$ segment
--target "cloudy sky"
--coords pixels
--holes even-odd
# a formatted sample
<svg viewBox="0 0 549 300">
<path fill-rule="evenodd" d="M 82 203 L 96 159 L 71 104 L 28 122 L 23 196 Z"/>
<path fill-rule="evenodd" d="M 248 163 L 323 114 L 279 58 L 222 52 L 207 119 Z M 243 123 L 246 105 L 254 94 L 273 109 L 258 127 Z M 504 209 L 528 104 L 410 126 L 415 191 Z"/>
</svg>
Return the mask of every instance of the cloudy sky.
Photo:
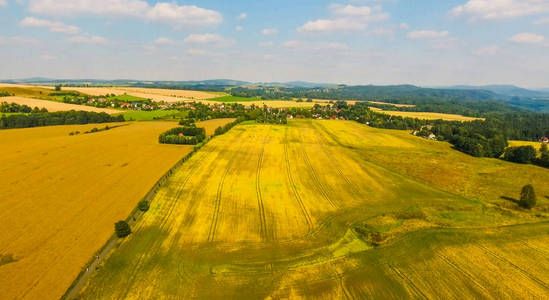
<svg viewBox="0 0 549 300">
<path fill-rule="evenodd" d="M 392 84 L 407 83 L 425 86 L 460 84 L 515 84 L 527 87 L 549 87 L 549 0 L 321 0 L 279 0 L 275 1 L 215 0 L 0 0 L 0 79 L 41 76 L 59 78 L 80 78 L 166 80 L 192 80 L 227 78 L 259 82 L 300 80 L 322 82 L 356 84 Z"/>
</svg>

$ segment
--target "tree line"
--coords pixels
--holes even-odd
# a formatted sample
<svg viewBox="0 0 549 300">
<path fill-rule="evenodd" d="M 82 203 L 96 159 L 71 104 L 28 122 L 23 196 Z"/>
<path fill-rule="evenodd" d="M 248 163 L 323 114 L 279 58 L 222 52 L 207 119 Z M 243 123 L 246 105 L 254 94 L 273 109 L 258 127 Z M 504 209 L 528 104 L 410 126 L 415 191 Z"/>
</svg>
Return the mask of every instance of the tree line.
<svg viewBox="0 0 549 300">
<path fill-rule="evenodd" d="M 112 116 L 103 112 L 99 113 L 95 112 L 78 111 L 53 112 L 47 112 L 33 113 L 26 115 L 16 115 L 2 116 L 0 119 L 0 129 L 23 128 L 46 126 L 61 125 L 86 124 L 91 123 L 98 123 L 121 122 L 125 121 L 123 115 Z"/>
<path fill-rule="evenodd" d="M 16 103 L 1 102 L 0 105 L 0 112 L 3 113 L 38 113 L 42 112 L 43 113 L 48 113 L 47 109 L 44 108 L 40 109 L 37 107 L 32 108 L 26 105 L 20 105 Z"/>
<path fill-rule="evenodd" d="M 159 143 L 164 144 L 192 145 L 195 145 L 201 142 L 206 138 L 205 129 L 191 126 L 185 127 L 177 127 L 169 130 L 159 135 Z"/>
</svg>

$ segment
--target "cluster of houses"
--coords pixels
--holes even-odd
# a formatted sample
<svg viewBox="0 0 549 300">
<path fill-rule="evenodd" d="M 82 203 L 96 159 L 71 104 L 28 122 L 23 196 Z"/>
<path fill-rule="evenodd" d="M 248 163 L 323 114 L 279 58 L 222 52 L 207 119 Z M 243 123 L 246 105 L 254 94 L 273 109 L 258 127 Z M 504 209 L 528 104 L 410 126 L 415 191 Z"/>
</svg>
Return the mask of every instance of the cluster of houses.
<svg viewBox="0 0 549 300">
<path fill-rule="evenodd" d="M 431 140 L 437 140 L 437 136 L 431 131 L 433 126 L 431 125 L 426 125 L 421 127 L 420 131 L 416 131 L 418 130 L 412 132 L 412 135 L 422 137 Z"/>
</svg>

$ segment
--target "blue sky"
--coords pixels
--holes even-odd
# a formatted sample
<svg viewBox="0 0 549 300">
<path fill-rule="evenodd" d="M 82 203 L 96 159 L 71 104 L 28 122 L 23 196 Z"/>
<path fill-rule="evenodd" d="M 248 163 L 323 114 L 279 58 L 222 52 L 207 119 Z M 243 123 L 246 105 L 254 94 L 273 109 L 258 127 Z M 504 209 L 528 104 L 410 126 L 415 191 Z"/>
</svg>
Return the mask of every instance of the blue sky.
<svg viewBox="0 0 549 300">
<path fill-rule="evenodd" d="M 80 78 L 164 80 L 191 80 L 227 78 L 258 82 L 299 80 L 321 82 L 356 84 L 394 84 L 407 83 L 425 86 L 464 84 L 515 84 L 527 87 L 549 87 L 549 0 L 354 0 L 340 1 L 296 0 L 260 1 L 102 0 L 0 0 L 0 79 L 41 76 L 59 78 Z"/>
</svg>

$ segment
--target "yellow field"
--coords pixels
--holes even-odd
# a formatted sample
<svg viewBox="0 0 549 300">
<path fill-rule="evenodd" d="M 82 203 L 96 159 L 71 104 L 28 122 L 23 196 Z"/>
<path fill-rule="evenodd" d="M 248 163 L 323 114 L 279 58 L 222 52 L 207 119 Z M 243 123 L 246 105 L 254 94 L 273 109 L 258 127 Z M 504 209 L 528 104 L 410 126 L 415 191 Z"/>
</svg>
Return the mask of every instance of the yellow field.
<svg viewBox="0 0 549 300">
<path fill-rule="evenodd" d="M 22 105 L 26 105 L 32 108 L 36 107 L 41 108 L 46 108 L 49 112 L 66 111 L 74 110 L 77 111 L 100 112 L 104 112 L 110 114 L 122 113 L 121 111 L 112 109 L 100 108 L 90 106 L 70 104 L 45 100 L 36 99 L 13 96 L 8 97 L 1 97 L 0 102 L 15 103 Z"/>
<path fill-rule="evenodd" d="M 385 102 L 372 101 L 368 101 L 369 103 L 376 104 L 385 105 L 389 105 L 397 107 L 415 107 L 415 105 L 403 104 L 397 104 Z"/>
<path fill-rule="evenodd" d="M 109 94 L 121 95 L 126 94 L 134 96 L 153 100 L 158 102 L 162 101 L 170 103 L 195 101 L 200 102 L 204 100 L 215 98 L 220 96 L 217 94 L 198 91 L 178 90 L 144 88 L 122 87 L 67 87 L 63 90 L 73 90 L 82 93 L 94 96 L 99 96 Z"/>
<path fill-rule="evenodd" d="M 253 105 L 263 107 L 263 105 L 267 105 L 268 107 L 275 108 L 310 108 L 314 106 L 315 104 L 326 105 L 327 103 L 304 102 L 289 101 L 275 100 L 269 100 L 267 101 L 254 101 L 238 102 L 241 104 L 247 107 L 251 106 L 253 103 Z"/>
<path fill-rule="evenodd" d="M 232 299 L 295 298 L 323 299 L 438 298 L 544 298 L 549 290 L 548 199 L 542 197 L 549 194 L 549 171 L 534 166 L 513 164 L 495 159 L 477 159 L 454 150 L 446 143 L 430 141 L 412 136 L 409 132 L 374 129 L 349 121 L 293 120 L 287 126 L 250 124 L 237 126 L 227 133 L 212 140 L 174 173 L 152 202 L 151 209 L 94 275 L 80 296 L 84 299 L 195 299 L 228 298 Z M 537 190 L 539 206 L 532 212 L 516 209 L 500 196 L 515 197 L 525 183 L 532 183 Z M 373 238 L 362 233 L 369 230 L 379 233 L 379 247 L 373 247 Z"/>
<path fill-rule="evenodd" d="M 394 116 L 398 116 L 405 117 L 422 119 L 427 120 L 438 120 L 440 119 L 448 121 L 461 121 L 465 122 L 468 121 L 481 120 L 481 118 L 468 117 L 460 115 L 448 114 L 441 113 L 423 112 L 418 112 L 396 111 L 385 111 L 381 109 L 373 107 L 370 107 L 371 110 L 378 112 L 380 112 Z"/>
<path fill-rule="evenodd" d="M 509 140 L 509 146 L 512 147 L 527 146 L 531 146 L 535 148 L 538 153 L 543 143 L 539 142 L 525 141 Z"/>
<path fill-rule="evenodd" d="M 75 125 L 6 130 L 0 131 L 0 200 L 0 294 L 2 299 L 57 299 L 62 295 L 93 254 L 112 236 L 114 222 L 126 218 L 138 202 L 164 173 L 191 150 L 193 146 L 160 145 L 157 138 L 160 133 L 177 125 L 172 122 L 139 122 L 97 133 L 69 136 L 69 132 L 78 131 L 83 132 L 106 124 Z M 232 121 L 227 119 L 198 123 L 210 133 L 218 126 Z M 3 260 L 10 257 L 16 261 L 4 264 Z"/>
</svg>

